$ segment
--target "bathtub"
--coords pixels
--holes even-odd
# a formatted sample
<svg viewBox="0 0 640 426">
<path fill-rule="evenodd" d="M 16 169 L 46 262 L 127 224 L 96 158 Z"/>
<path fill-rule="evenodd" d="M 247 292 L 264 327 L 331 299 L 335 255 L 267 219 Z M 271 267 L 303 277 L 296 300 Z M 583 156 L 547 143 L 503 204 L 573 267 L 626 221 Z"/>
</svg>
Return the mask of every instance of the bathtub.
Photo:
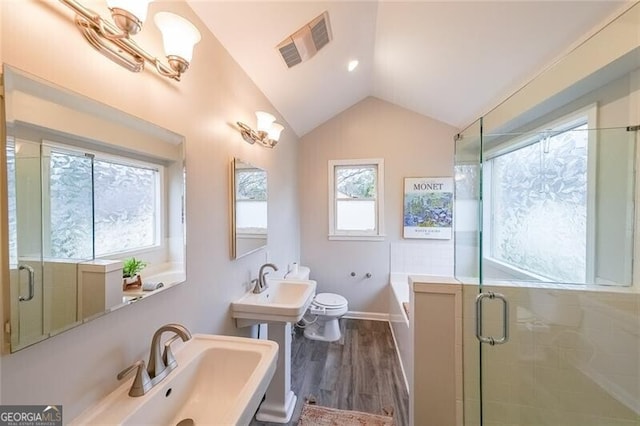
<svg viewBox="0 0 640 426">
<path fill-rule="evenodd" d="M 389 317 L 393 338 L 400 361 L 405 383 L 408 389 L 410 389 L 408 379 L 412 371 L 413 359 L 413 342 L 409 318 L 404 304 L 410 304 L 410 295 L 408 274 L 403 274 L 391 273 L 390 278 Z M 409 316 L 411 311 L 409 307 Z"/>
</svg>

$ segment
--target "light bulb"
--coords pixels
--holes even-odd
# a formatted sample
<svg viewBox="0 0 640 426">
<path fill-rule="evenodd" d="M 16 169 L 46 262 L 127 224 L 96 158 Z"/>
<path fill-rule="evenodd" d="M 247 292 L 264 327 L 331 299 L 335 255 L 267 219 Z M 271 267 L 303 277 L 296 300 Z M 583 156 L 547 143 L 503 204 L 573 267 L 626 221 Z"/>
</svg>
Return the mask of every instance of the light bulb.
<svg viewBox="0 0 640 426">
<path fill-rule="evenodd" d="M 258 131 L 261 131 L 266 133 L 270 131 L 272 125 L 275 121 L 275 117 L 268 113 L 259 111 L 256 112 L 257 124 L 256 126 Z"/>
<path fill-rule="evenodd" d="M 176 56 L 188 62 L 192 60 L 194 46 L 200 41 L 201 37 L 200 33 L 196 27 L 188 20 L 176 14 L 168 12 L 159 12 L 154 17 L 154 21 L 162 33 L 165 52 L 166 56 Z"/>
<path fill-rule="evenodd" d="M 268 132 L 268 138 L 275 141 L 278 141 L 282 132 L 284 128 L 285 127 L 278 123 L 273 123 L 271 127 Z"/>
</svg>

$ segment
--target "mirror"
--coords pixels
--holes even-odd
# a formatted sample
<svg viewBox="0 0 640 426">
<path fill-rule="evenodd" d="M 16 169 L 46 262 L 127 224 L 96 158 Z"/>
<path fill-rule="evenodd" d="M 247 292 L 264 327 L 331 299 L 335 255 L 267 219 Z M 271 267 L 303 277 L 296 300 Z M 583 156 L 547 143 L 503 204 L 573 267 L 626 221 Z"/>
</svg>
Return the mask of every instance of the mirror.
<svg viewBox="0 0 640 426">
<path fill-rule="evenodd" d="M 64 89 L 5 65 L 3 70 L 5 130 L 3 157 L 6 163 L 7 224 L 8 236 L 3 236 L 3 244 L 8 247 L 9 283 L 4 282 L 5 323 L 10 322 L 10 351 L 18 350 L 116 309 L 185 281 L 184 168 L 184 138 L 170 131 Z M 136 277 L 133 284 L 125 287 L 123 265 L 132 257 L 146 265 Z"/>
<path fill-rule="evenodd" d="M 267 174 L 265 170 L 261 169 L 239 159 L 235 158 L 231 164 L 231 205 L 232 209 L 231 216 L 231 258 L 236 259 L 266 247 L 267 241 L 267 223 L 268 197 Z"/>
</svg>

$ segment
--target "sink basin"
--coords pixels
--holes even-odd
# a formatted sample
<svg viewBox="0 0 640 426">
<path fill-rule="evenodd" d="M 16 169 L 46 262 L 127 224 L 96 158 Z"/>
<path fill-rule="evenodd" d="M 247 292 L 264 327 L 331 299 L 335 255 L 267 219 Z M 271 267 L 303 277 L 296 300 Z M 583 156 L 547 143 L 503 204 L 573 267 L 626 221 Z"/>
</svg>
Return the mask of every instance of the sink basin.
<svg viewBox="0 0 640 426">
<path fill-rule="evenodd" d="M 152 424 L 175 425 L 186 419 L 192 419 L 194 424 L 217 424 L 226 425 L 249 424 L 275 372 L 278 349 L 278 345 L 272 341 L 225 336 L 203 335 L 196 334 L 181 346 L 174 344 L 178 367 L 146 394 L 140 397 L 129 397 L 128 393 L 133 379 L 129 380 L 96 405 L 74 420 L 71 424 L 112 424 L 131 425 Z"/>
<path fill-rule="evenodd" d="M 232 303 L 232 316 L 237 319 L 239 326 L 246 326 L 261 322 L 289 322 L 294 323 L 300 320 L 312 301 L 315 294 L 316 282 L 312 280 L 277 280 L 267 280 L 268 288 L 260 294 L 249 292 L 237 301 Z"/>
</svg>

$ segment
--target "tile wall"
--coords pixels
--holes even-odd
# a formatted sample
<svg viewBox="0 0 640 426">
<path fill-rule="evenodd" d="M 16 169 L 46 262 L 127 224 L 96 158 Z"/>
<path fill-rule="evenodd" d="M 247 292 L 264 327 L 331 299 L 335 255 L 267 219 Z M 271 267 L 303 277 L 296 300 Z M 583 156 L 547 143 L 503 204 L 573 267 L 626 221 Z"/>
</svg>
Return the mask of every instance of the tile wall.
<svg viewBox="0 0 640 426">
<path fill-rule="evenodd" d="M 443 276 L 452 277 L 454 272 L 454 248 L 453 239 L 448 240 L 422 240 L 419 242 L 403 242 L 391 243 L 390 248 L 390 273 L 400 273 Z"/>
<path fill-rule="evenodd" d="M 510 301 L 509 318 L 510 340 L 506 345 L 482 346 L 483 384 L 483 409 L 484 425 L 501 426 L 512 425 L 615 426 L 640 425 L 640 294 L 616 290 L 580 290 L 570 286 L 534 288 L 502 286 L 484 286 L 484 291 L 502 292 Z M 477 286 L 464 286 L 464 365 L 465 425 L 479 425 L 479 349 L 475 334 L 475 301 Z M 484 335 L 500 335 L 502 314 L 499 302 L 485 300 Z"/>
</svg>

